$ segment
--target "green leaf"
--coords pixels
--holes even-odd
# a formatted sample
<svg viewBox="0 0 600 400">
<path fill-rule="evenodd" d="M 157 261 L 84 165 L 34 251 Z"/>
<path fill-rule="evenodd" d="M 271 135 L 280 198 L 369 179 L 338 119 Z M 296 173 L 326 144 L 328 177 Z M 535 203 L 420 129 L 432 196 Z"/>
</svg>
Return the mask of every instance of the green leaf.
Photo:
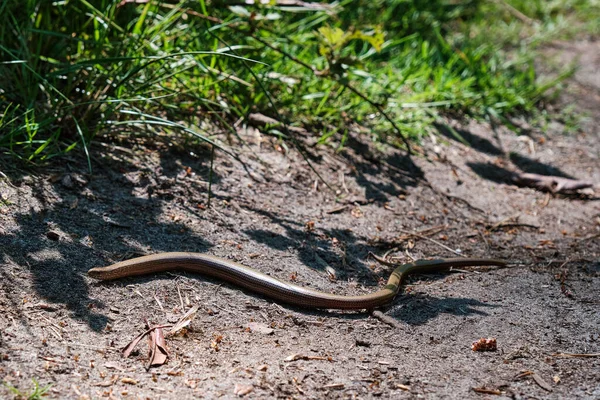
<svg viewBox="0 0 600 400">
<path fill-rule="evenodd" d="M 336 27 L 333 28 L 325 26 L 318 29 L 321 36 L 325 43 L 334 48 L 341 48 L 346 42 L 345 38 L 347 34 L 341 29 Z"/>
<path fill-rule="evenodd" d="M 346 40 L 349 41 L 353 39 L 357 39 L 365 41 L 372 45 L 377 52 L 380 52 L 385 40 L 385 36 L 380 27 L 376 27 L 372 33 L 367 34 L 359 30 L 354 32 L 353 34 L 348 36 Z"/>
</svg>

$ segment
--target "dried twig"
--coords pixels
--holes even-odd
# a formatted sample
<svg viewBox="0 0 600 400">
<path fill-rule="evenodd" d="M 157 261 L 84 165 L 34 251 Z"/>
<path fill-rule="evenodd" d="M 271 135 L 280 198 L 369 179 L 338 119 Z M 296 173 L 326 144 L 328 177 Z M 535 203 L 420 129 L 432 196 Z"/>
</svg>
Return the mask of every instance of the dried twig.
<svg viewBox="0 0 600 400">
<path fill-rule="evenodd" d="M 390 326 L 394 328 L 403 329 L 404 329 L 404 326 L 398 321 L 392 317 L 385 315 L 383 312 L 376 310 L 371 313 L 373 317 Z"/>
<path fill-rule="evenodd" d="M 573 194 L 580 190 L 594 187 L 594 183 L 588 181 L 578 180 L 555 176 L 551 176 L 529 173 L 513 173 L 511 179 L 519 185 L 533 188 L 542 191 L 549 192 L 555 194 Z"/>
<path fill-rule="evenodd" d="M 436 240 L 432 239 L 428 237 L 415 232 L 406 231 L 401 229 L 398 229 L 399 231 L 409 235 L 417 237 L 421 239 L 427 240 L 461 257 L 464 257 L 464 255 L 457 251 L 443 244 Z"/>
<path fill-rule="evenodd" d="M 581 238 L 577 239 L 580 241 L 587 241 L 593 239 L 599 238 L 600 237 L 600 233 L 599 233 L 597 234 L 596 234 L 588 236 Z"/>
<path fill-rule="evenodd" d="M 496 389 L 492 389 L 484 387 L 473 387 L 472 390 L 478 393 L 487 394 L 497 395 L 501 395 L 502 393 L 500 390 Z"/>
<path fill-rule="evenodd" d="M 552 356 L 557 357 L 579 358 L 585 358 L 600 357 L 600 353 L 555 353 L 557 354 L 552 354 Z"/>
<path fill-rule="evenodd" d="M 496 0 L 496 2 L 500 4 L 506 8 L 510 14 L 517 18 L 518 19 L 522 22 L 528 25 L 533 25 L 535 21 L 535 20 L 527 16 L 513 6 L 506 2 L 507 1 L 500 0 Z"/>
</svg>

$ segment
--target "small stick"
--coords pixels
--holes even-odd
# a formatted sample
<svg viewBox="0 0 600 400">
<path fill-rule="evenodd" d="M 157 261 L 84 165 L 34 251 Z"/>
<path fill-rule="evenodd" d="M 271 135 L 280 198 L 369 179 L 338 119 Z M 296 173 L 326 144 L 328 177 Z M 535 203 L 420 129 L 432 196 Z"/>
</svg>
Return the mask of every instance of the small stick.
<svg viewBox="0 0 600 400">
<path fill-rule="evenodd" d="M 577 239 L 580 241 L 585 241 L 598 238 L 599 236 L 600 238 L 600 233 Z"/>
<path fill-rule="evenodd" d="M 215 145 L 211 146 L 211 161 L 209 175 L 208 189 L 208 193 L 207 208 L 210 208 L 211 200 L 211 192 L 213 173 L 214 153 L 214 149 Z"/>
<path fill-rule="evenodd" d="M 154 296 L 154 298 L 161 310 L 162 311 L 164 312 L 165 311 L 162 304 L 161 303 L 156 294 L 156 293 L 155 291 L 153 298 Z"/>
<path fill-rule="evenodd" d="M 585 358 L 600 357 L 600 353 L 555 353 L 557 354 L 552 354 L 552 356 L 557 357 L 578 357 Z"/>
<path fill-rule="evenodd" d="M 403 325 L 395 319 L 382 313 L 381 311 L 376 310 L 374 311 L 373 311 L 371 315 L 382 322 L 390 326 L 395 328 L 404 329 Z"/>
<path fill-rule="evenodd" d="M 347 195 L 348 194 L 350 193 L 346 185 L 345 180 L 345 175 L 343 171 L 344 170 L 340 170 L 340 177 L 342 185 L 343 188 Z"/>
<path fill-rule="evenodd" d="M 369 251 L 368 256 L 372 257 L 377 261 L 382 264 L 389 266 L 396 267 L 402 264 L 403 263 L 397 263 L 389 261 L 388 262 L 385 258 L 377 256 L 377 255 Z M 385 257 L 387 257 L 387 252 L 386 255 Z"/>
<path fill-rule="evenodd" d="M 427 240 L 461 257 L 464 257 L 464 255 L 449 247 L 443 244 L 436 240 L 430 238 L 426 236 L 418 234 L 418 233 L 407 231 L 401 229 L 397 229 L 401 232 L 417 237 L 421 239 Z"/>
<path fill-rule="evenodd" d="M 176 285 L 180 302 L 182 310 L 186 309 L 185 308 L 185 307 L 181 293 L 180 288 L 177 282 Z"/>
<path fill-rule="evenodd" d="M 498 3 L 505 7 L 508 11 L 508 12 L 521 21 L 526 24 L 531 25 L 535 22 L 535 20 L 527 16 L 523 13 L 505 1 L 500 0 L 496 2 Z"/>
</svg>

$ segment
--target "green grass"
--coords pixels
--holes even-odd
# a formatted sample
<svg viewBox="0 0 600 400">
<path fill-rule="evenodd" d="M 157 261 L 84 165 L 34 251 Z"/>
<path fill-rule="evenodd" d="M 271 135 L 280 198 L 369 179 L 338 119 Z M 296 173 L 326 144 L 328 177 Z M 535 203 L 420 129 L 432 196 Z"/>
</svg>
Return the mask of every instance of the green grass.
<svg viewBox="0 0 600 400">
<path fill-rule="evenodd" d="M 14 395 L 16 399 L 37 400 L 41 400 L 47 398 L 46 396 L 51 386 L 51 385 L 44 386 L 40 386 L 36 379 L 32 379 L 32 381 L 34 386 L 30 392 L 25 392 L 18 389 L 10 385 L 5 383 L 5 385 Z"/>
<path fill-rule="evenodd" d="M 446 114 L 476 118 L 504 118 L 519 114 L 537 114 L 539 101 L 549 94 L 569 72 L 568 68 L 552 80 L 541 81 L 533 67 L 534 49 L 552 39 L 572 36 L 582 31 L 599 32 L 600 17 L 598 1 L 557 0 L 551 1 L 416 0 L 342 1 L 323 10 L 271 6 L 243 7 L 189 0 L 177 4 L 154 1 L 118 5 L 121 0 L 4 0 L 0 8 L 0 150 L 28 162 L 40 162 L 76 149 L 86 153 L 97 135 L 140 134 L 181 131 L 234 154 L 236 149 L 223 149 L 218 139 L 224 135 L 237 136 L 233 123 L 253 112 L 260 112 L 288 124 L 305 126 L 320 137 L 320 144 L 333 143 L 332 138 L 343 136 L 354 122 L 372 130 L 374 140 L 383 140 L 405 147 L 431 129 L 431 123 Z M 294 143 L 285 128 L 270 132 Z"/>
</svg>

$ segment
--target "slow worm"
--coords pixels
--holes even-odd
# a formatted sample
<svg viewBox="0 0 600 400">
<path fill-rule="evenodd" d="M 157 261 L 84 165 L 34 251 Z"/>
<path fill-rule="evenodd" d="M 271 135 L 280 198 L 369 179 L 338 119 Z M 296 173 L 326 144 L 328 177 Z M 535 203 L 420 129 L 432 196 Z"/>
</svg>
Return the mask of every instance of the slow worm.
<svg viewBox="0 0 600 400">
<path fill-rule="evenodd" d="M 168 271 L 177 270 L 202 274 L 224 280 L 278 301 L 307 308 L 370 310 L 388 303 L 397 295 L 403 278 L 409 273 L 425 273 L 438 271 L 453 267 L 486 266 L 506 266 L 503 260 L 458 258 L 448 259 L 420 260 L 398 266 L 392 273 L 385 287 L 374 293 L 356 296 L 344 296 L 320 292 L 282 281 L 235 262 L 217 257 L 198 253 L 173 252 L 145 256 L 124 261 L 105 267 L 93 268 L 87 272 L 90 277 L 101 280 L 109 280 Z"/>
</svg>

